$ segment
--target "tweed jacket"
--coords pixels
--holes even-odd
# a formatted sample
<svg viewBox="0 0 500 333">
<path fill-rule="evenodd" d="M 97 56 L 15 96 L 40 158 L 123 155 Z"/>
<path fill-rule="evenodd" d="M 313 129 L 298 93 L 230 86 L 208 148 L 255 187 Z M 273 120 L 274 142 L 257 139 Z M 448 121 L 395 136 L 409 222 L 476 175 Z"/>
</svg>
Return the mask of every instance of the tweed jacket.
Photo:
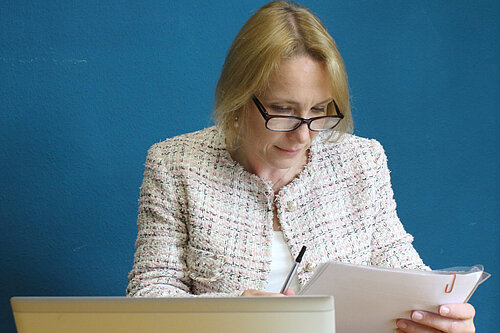
<svg viewBox="0 0 500 333">
<path fill-rule="evenodd" d="M 297 178 L 274 194 L 271 183 L 248 172 L 232 158 L 226 149 L 224 136 L 215 126 L 197 132 L 181 135 L 153 145 L 148 152 L 139 201 L 138 231 L 133 269 L 129 275 L 128 296 L 140 296 L 237 295 L 247 289 L 265 289 L 271 263 L 273 220 L 273 204 L 275 204 L 285 239 L 293 255 L 297 254 L 303 245 L 308 247 L 298 272 L 299 283 L 303 285 L 310 279 L 316 266 L 322 262 L 333 260 L 349 263 L 412 269 L 427 269 L 412 245 L 413 238 L 404 229 L 397 216 L 386 156 L 379 142 L 347 134 L 337 143 L 327 142 L 323 134 L 318 135 L 310 148 L 308 162 Z"/>
</svg>

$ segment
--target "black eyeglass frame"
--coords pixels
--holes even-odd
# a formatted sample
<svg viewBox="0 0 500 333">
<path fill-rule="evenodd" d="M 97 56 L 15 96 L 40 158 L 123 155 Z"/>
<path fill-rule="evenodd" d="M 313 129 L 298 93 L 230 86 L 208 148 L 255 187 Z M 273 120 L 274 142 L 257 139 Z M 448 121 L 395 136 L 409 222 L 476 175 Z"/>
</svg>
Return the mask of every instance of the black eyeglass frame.
<svg viewBox="0 0 500 333">
<path fill-rule="evenodd" d="M 270 115 L 267 111 L 263 105 L 255 95 L 252 95 L 252 99 L 262 116 L 266 121 L 265 125 L 268 130 L 279 132 L 291 132 L 295 130 L 300 127 L 303 123 L 307 124 L 309 130 L 317 132 L 322 132 L 331 130 L 337 126 L 344 117 L 344 116 L 340 111 L 334 99 L 332 99 L 337 115 L 332 115 L 315 117 L 307 119 L 305 118 L 293 116 L 275 115 Z M 268 127 L 268 121 L 274 118 L 293 119 L 301 121 L 292 129 L 280 130 L 272 129 Z M 312 129 L 310 125 L 312 121 L 324 118 L 337 118 L 341 119 L 332 127 L 327 129 Z"/>
</svg>

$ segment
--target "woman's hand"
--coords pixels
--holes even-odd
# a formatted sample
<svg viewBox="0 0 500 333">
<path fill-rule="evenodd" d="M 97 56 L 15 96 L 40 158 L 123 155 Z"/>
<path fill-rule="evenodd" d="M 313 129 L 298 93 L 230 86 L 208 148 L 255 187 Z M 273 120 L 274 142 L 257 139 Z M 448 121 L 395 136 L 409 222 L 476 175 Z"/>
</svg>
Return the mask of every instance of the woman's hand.
<svg viewBox="0 0 500 333">
<path fill-rule="evenodd" d="M 242 296 L 269 296 L 276 297 L 287 296 L 291 296 L 295 295 L 295 293 L 293 289 L 287 289 L 283 294 L 279 293 L 272 293 L 259 290 L 251 289 L 249 289 L 244 291 L 241 295 Z"/>
<path fill-rule="evenodd" d="M 451 304 L 449 305 L 443 305 L 439 307 L 439 314 L 423 311 L 413 311 L 411 315 L 412 320 L 398 319 L 397 322 L 398 332 L 420 332 L 424 333 L 431 332 L 449 332 L 453 333 L 458 332 L 475 332 L 475 327 L 473 321 L 475 314 L 475 308 L 470 304 Z"/>
</svg>

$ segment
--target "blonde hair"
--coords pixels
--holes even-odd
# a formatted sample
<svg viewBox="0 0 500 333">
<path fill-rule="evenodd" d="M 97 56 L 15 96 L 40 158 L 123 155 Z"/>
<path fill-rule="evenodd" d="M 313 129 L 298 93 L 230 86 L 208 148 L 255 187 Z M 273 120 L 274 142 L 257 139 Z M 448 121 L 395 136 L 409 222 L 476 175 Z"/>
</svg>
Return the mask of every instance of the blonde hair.
<svg viewBox="0 0 500 333">
<path fill-rule="evenodd" d="M 246 124 L 242 112 L 253 94 L 264 90 L 269 80 L 270 75 L 274 72 L 282 59 L 290 58 L 301 55 L 306 55 L 325 64 L 330 78 L 331 93 L 340 110 L 344 114 L 344 118 L 330 135 L 329 139 L 337 140 L 344 134 L 353 130 L 352 116 L 350 111 L 348 82 L 344 64 L 336 45 L 334 41 L 318 18 L 309 10 L 297 4 L 284 1 L 275 1 L 267 4 L 258 10 L 244 25 L 234 40 L 226 58 L 215 92 L 215 103 L 214 114 L 215 122 L 224 133 L 227 139 L 228 149 L 236 149 Z M 335 110 L 329 107 L 328 114 L 335 114 Z"/>
</svg>

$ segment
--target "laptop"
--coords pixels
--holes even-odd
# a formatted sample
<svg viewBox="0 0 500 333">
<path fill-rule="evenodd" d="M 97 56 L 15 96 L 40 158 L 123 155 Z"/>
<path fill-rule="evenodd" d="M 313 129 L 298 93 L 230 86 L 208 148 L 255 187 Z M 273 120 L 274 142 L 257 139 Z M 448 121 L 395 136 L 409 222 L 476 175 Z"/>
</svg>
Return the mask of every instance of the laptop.
<svg viewBox="0 0 500 333">
<path fill-rule="evenodd" d="M 306 332 L 335 333 L 334 302 L 332 296 L 292 296 L 290 297 L 229 297 L 149 298 L 105 297 L 12 297 L 11 303 L 18 333 L 56 333 L 60 332 L 83 333 L 118 332 L 122 333 L 143 332 L 181 333 L 202 332 L 210 333 L 243 332 L 302 333 Z"/>
</svg>

